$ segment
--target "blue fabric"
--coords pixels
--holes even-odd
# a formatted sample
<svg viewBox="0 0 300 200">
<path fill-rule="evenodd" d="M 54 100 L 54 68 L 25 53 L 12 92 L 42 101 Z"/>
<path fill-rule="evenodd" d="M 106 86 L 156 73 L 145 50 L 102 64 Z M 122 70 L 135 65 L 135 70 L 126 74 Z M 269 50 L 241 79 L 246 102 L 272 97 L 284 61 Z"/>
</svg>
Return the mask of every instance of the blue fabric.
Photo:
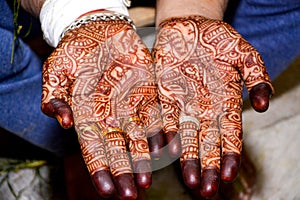
<svg viewBox="0 0 300 200">
<path fill-rule="evenodd" d="M 75 144 L 72 140 L 73 137 L 60 127 L 56 120 L 48 117 L 43 114 L 40 107 L 41 103 L 42 75 L 41 71 L 42 65 L 40 58 L 24 43 L 19 39 L 15 42 L 14 61 L 15 62 L 11 63 L 11 58 L 13 42 L 13 17 L 9 7 L 7 6 L 6 1 L 0 0 L 0 15 L 4 20 L 0 20 L 0 36 L 1 40 L 0 51 L 1 58 L 0 63 L 0 126 L 5 129 L 42 148 L 57 154 L 62 155 L 70 150 L 70 145 Z"/>
<path fill-rule="evenodd" d="M 41 69 L 42 63 L 36 54 L 20 39 L 17 40 L 16 45 L 14 61 L 11 65 L 10 61 L 13 41 L 13 18 L 12 13 L 5 0 L 0 0 L 0 14 L 1 18 L 0 23 L 0 54 L 1 56 L 0 63 L 0 127 L 1 127 L 15 134 L 40 147 L 59 154 L 64 153 L 69 147 L 72 139 L 71 136 L 64 131 L 55 120 L 48 117 L 43 114 L 40 109 L 41 93 Z M 230 9 L 228 21 L 262 54 L 269 73 L 273 79 L 281 73 L 300 53 L 300 0 L 243 0 L 230 2 L 239 2 L 234 9 Z"/>
<path fill-rule="evenodd" d="M 272 80 L 273 80 L 283 71 L 288 67 L 288 65 L 300 55 L 300 0 L 242 0 L 240 1 L 230 1 L 234 4 L 234 8 L 229 8 L 226 17 L 229 18 L 228 22 L 246 39 L 260 52 L 265 62 L 265 64 Z"/>
</svg>

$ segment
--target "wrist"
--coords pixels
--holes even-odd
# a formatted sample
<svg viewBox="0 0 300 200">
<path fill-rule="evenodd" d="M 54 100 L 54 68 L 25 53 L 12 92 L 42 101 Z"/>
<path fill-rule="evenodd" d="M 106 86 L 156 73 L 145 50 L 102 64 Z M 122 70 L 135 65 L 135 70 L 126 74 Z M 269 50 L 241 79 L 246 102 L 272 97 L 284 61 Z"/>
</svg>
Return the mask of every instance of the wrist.
<svg viewBox="0 0 300 200">
<path fill-rule="evenodd" d="M 199 15 L 207 18 L 221 20 L 223 19 L 223 16 L 227 6 L 228 0 L 183 0 L 179 1 L 169 0 L 157 0 L 157 4 L 156 25 L 158 26 L 161 22 L 168 18 L 177 17 L 189 16 L 194 15 Z"/>
<path fill-rule="evenodd" d="M 95 21 L 99 20 L 107 22 L 112 21 L 122 21 L 128 24 L 134 29 L 136 30 L 136 28 L 134 24 L 132 19 L 129 16 L 114 12 L 105 10 L 95 10 L 97 11 L 92 11 L 85 14 L 81 16 L 72 23 L 67 27 L 66 27 L 61 35 L 61 38 L 63 38 L 66 33 L 74 29 L 76 29 L 83 25 L 88 24 Z"/>
<path fill-rule="evenodd" d="M 127 8 L 128 4 L 125 4 L 129 1 L 124 0 L 109 0 L 111 1 L 103 0 L 97 0 L 99 1 L 91 0 L 85 0 L 84 2 L 80 0 L 64 0 L 66 1 L 58 0 L 45 0 L 45 2 L 41 9 L 40 15 L 40 19 L 43 32 L 45 40 L 50 46 L 55 47 L 57 46 L 61 38 L 61 36 L 65 29 L 67 27 L 71 24 L 77 19 L 81 16 L 92 11 L 99 10 L 105 10 L 114 12 L 122 14 L 128 16 L 128 12 Z"/>
</svg>

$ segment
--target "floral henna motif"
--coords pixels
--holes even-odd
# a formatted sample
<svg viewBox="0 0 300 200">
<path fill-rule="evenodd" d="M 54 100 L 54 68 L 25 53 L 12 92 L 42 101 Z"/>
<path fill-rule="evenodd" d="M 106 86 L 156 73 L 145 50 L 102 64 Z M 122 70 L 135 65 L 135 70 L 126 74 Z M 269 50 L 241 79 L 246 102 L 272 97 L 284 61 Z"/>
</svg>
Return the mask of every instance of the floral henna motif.
<svg viewBox="0 0 300 200">
<path fill-rule="evenodd" d="M 75 128 L 78 134 L 83 156 L 91 175 L 100 170 L 110 170 L 114 177 L 125 173 L 133 173 L 126 147 L 128 146 L 130 151 L 133 163 L 140 160 L 150 160 L 149 149 L 147 141 L 147 137 L 151 130 L 161 129 L 161 123 L 159 119 L 160 110 L 158 109 L 157 94 L 154 77 L 151 54 L 130 25 L 123 21 L 103 21 L 99 20 L 83 25 L 79 28 L 67 32 L 58 46 L 45 63 L 43 73 L 43 90 L 42 105 L 50 104 L 52 99 L 61 99 L 71 106 L 74 118 Z M 130 121 L 130 119 L 140 119 L 137 121 Z M 104 132 L 109 129 L 113 131 Z"/>
<path fill-rule="evenodd" d="M 207 19 L 200 16 L 194 16 L 183 18 L 173 18 L 166 20 L 160 24 L 160 28 L 154 48 L 153 53 L 156 70 L 156 74 L 159 90 L 159 96 L 162 106 L 162 114 L 165 132 L 179 132 L 181 137 L 182 149 L 181 163 L 190 158 L 197 159 L 197 147 L 199 150 L 202 170 L 207 169 L 216 168 L 219 172 L 220 166 L 220 157 L 228 153 L 236 153 L 236 155 L 240 155 L 242 148 L 242 122 L 241 118 L 242 106 L 242 88 L 244 81 L 249 91 L 256 85 L 260 83 L 268 84 L 272 88 L 269 77 L 266 71 L 261 57 L 257 51 L 247 42 L 229 25 L 220 21 Z M 196 125 L 200 123 L 200 128 Z"/>
</svg>

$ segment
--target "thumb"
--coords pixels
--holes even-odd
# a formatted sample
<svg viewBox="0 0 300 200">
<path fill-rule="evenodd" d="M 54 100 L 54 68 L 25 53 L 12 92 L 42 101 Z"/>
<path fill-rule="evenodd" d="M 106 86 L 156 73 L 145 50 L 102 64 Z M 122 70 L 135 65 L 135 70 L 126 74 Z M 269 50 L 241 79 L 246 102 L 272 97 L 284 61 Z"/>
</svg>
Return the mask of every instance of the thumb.
<svg viewBox="0 0 300 200">
<path fill-rule="evenodd" d="M 62 57 L 59 53 L 60 51 L 56 49 L 48 58 L 44 64 L 43 69 L 43 83 L 42 102 L 42 106 L 41 108 L 44 113 L 50 117 L 56 118 L 62 127 L 67 129 L 73 126 L 73 120 L 72 111 L 69 105 L 68 100 L 69 102 L 70 81 L 66 75 L 65 68 L 67 68 L 66 64 L 62 61 Z M 70 62 L 66 62 L 66 58 L 63 59 L 67 64 Z"/>
<path fill-rule="evenodd" d="M 70 106 L 64 101 L 60 99 L 52 99 L 47 103 L 43 103 L 42 106 L 42 111 L 47 115 L 50 117 L 53 117 L 57 119 L 60 124 L 63 128 L 67 129 L 72 127 L 74 122 L 72 112 Z"/>
<path fill-rule="evenodd" d="M 272 95 L 272 89 L 270 85 L 265 83 L 260 83 L 256 85 L 250 90 L 250 94 L 249 94 L 252 107 L 258 112 L 264 112 L 268 109 L 269 105 L 269 100 Z"/>
<path fill-rule="evenodd" d="M 271 83 L 270 78 L 267 72 L 262 58 L 258 51 L 247 42 L 242 45 L 241 49 L 243 53 L 242 62 L 240 68 L 240 72 L 242 73 L 243 79 L 248 90 L 252 107 L 258 112 L 263 112 L 267 110 L 269 105 L 269 101 L 270 97 L 274 94 L 274 89 Z"/>
</svg>

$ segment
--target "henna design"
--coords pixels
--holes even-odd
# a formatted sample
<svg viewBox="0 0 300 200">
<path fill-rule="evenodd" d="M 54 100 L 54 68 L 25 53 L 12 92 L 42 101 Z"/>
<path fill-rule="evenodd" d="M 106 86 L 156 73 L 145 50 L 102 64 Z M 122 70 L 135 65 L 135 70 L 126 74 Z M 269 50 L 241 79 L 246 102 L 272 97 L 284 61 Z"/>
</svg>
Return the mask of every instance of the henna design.
<svg viewBox="0 0 300 200">
<path fill-rule="evenodd" d="M 218 169 L 220 169 L 220 136 L 216 121 L 204 121 L 201 123 L 200 136 L 199 134 L 200 140 L 200 151 L 201 163 L 201 167 L 205 169 L 206 168 L 214 167 Z"/>
<path fill-rule="evenodd" d="M 222 134 L 222 138 L 221 136 L 222 142 L 222 154 L 230 153 L 234 152 L 235 153 L 240 154 L 242 150 L 242 122 L 241 115 L 242 117 L 241 111 L 237 110 L 233 110 L 232 112 L 226 112 L 222 115 L 220 117 L 220 131 Z"/>
<path fill-rule="evenodd" d="M 76 127 L 78 133 L 81 133 L 81 136 L 79 137 L 79 141 L 83 155 L 85 155 L 85 161 L 88 169 L 91 173 L 92 176 L 95 172 L 102 170 L 109 170 L 109 169 L 106 157 L 106 152 L 103 143 L 104 138 L 100 137 L 102 133 L 99 133 L 99 127 L 98 129 L 97 124 L 94 123 L 92 124 L 82 124 Z M 82 130 L 78 130 L 79 127 Z"/>
<path fill-rule="evenodd" d="M 131 26 L 124 21 L 119 20 L 113 21 L 103 21 L 99 20 L 82 26 L 66 33 L 56 49 L 46 61 L 43 70 L 43 89 L 42 104 L 47 104 L 52 99 L 61 99 L 71 106 L 73 113 L 75 126 L 85 162 L 91 175 L 101 170 L 110 170 L 114 177 L 127 173 L 133 173 L 126 147 L 128 146 L 130 151 L 133 163 L 140 160 L 150 160 L 149 149 L 147 141 L 147 131 L 143 128 L 147 127 L 150 130 L 159 129 L 161 125 L 159 118 L 160 111 L 158 107 L 156 86 L 154 80 L 154 72 L 151 55 Z M 116 128 L 123 128 L 122 132 L 113 131 L 103 135 L 104 131 L 111 127 Z M 141 122 L 127 122 L 133 116 L 139 118 Z"/>
<path fill-rule="evenodd" d="M 182 149 L 181 162 L 188 159 L 197 159 L 199 158 L 198 139 L 197 127 L 194 123 L 190 122 L 185 122 L 181 124 L 181 128 L 179 131 L 181 138 Z"/>
<path fill-rule="evenodd" d="M 126 124 L 124 130 L 127 134 L 128 146 L 131 153 L 132 161 L 137 161 L 141 158 L 146 158 L 149 160 L 150 160 L 149 149 L 148 144 L 146 138 L 146 134 L 145 130 L 144 130 L 141 122 L 140 121 L 134 122 L 136 121 L 133 121 Z"/>
<path fill-rule="evenodd" d="M 159 91 L 159 98 L 161 102 L 163 122 L 165 132 L 177 132 L 179 130 L 183 150 L 181 158 L 181 163 L 190 158 L 197 158 L 195 148 L 195 144 L 199 150 L 202 170 L 212 168 L 220 169 L 220 157 L 225 154 L 234 152 L 239 155 L 242 148 L 242 122 L 241 118 L 242 106 L 242 88 L 244 81 L 249 91 L 256 85 L 260 83 L 266 83 L 272 88 L 269 77 L 265 68 L 260 54 L 229 25 L 223 22 L 209 19 L 199 16 L 193 16 L 184 18 L 173 18 L 166 20 L 160 24 L 160 28 L 153 52 L 157 80 Z M 198 130 L 193 122 L 189 121 L 178 124 L 179 115 L 190 116 L 199 120 L 201 127 L 198 135 Z"/>
<path fill-rule="evenodd" d="M 106 155 L 109 161 L 109 164 L 111 172 L 114 176 L 119 176 L 117 175 L 128 173 L 132 173 L 131 167 L 126 149 L 126 144 L 124 139 L 122 133 L 114 132 L 110 133 L 108 133 L 105 137 L 105 144 L 107 151 L 106 150 Z"/>
</svg>

